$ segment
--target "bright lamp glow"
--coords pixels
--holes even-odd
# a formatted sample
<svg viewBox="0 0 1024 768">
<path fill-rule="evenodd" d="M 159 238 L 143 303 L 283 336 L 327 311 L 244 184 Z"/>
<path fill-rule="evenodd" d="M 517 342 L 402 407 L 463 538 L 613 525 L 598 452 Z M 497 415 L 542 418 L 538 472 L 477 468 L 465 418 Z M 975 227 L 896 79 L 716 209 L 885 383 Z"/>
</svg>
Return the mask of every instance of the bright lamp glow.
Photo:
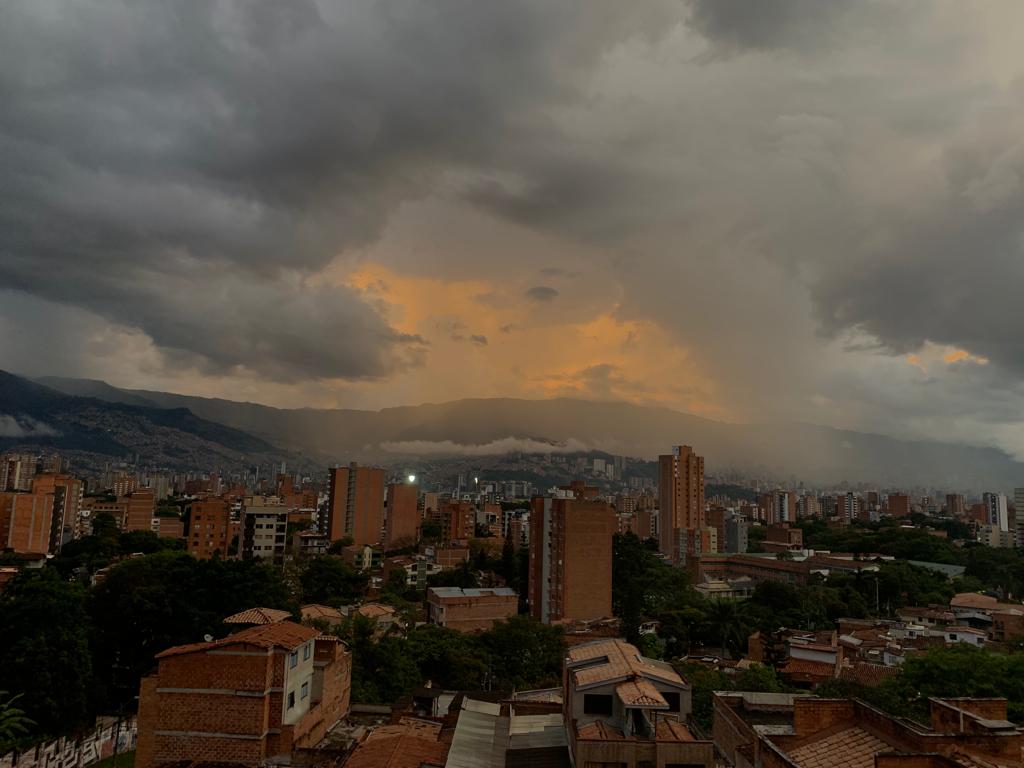
<svg viewBox="0 0 1024 768">
<path fill-rule="evenodd" d="M 407 479 L 409 483 L 414 483 L 416 480 L 416 475 L 414 474 L 409 474 Z"/>
</svg>

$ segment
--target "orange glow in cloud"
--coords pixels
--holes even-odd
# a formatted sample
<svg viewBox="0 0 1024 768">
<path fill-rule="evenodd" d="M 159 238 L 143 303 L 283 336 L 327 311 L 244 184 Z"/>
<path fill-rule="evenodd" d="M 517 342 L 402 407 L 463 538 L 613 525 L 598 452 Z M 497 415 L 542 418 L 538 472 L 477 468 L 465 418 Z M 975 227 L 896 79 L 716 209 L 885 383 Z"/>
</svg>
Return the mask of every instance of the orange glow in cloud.
<svg viewBox="0 0 1024 768">
<path fill-rule="evenodd" d="M 978 365 L 987 365 L 989 361 L 985 357 L 972 354 L 966 350 L 952 346 L 940 345 L 930 342 L 926 342 L 919 351 L 906 357 L 907 363 L 926 373 L 933 366 L 943 363 L 950 365 L 966 362 Z"/>
<path fill-rule="evenodd" d="M 987 365 L 989 361 L 984 357 L 973 355 L 965 350 L 953 348 L 943 356 L 943 360 L 948 364 L 952 364 L 963 361 L 967 361 L 981 365 Z"/>
<path fill-rule="evenodd" d="M 688 352 L 655 322 L 618 319 L 611 303 L 594 313 L 592 297 L 582 308 L 572 293 L 566 293 L 549 302 L 534 302 L 523 296 L 523 286 L 498 284 L 483 280 L 443 280 L 438 278 L 404 275 L 372 262 L 361 265 L 359 271 L 335 278 L 360 291 L 368 301 L 373 302 L 397 331 L 419 335 L 429 343 L 425 364 L 387 381 L 367 384 L 382 405 L 398 402 L 446 401 L 466 397 L 515 397 L 538 398 L 565 397 L 618 400 L 669 407 L 719 418 L 729 418 L 733 415 L 716 402 L 714 385 Z"/>
</svg>

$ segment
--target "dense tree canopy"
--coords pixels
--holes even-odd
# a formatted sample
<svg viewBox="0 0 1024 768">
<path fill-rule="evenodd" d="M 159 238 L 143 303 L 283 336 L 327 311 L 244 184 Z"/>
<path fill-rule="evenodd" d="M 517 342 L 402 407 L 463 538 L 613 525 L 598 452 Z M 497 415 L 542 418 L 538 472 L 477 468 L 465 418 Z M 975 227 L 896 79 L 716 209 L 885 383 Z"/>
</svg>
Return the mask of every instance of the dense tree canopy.
<svg viewBox="0 0 1024 768">
<path fill-rule="evenodd" d="M 303 602 L 331 605 L 335 607 L 351 603 L 361 597 L 368 581 L 367 577 L 336 557 L 327 555 L 314 558 L 305 565 L 300 577 Z"/>
<path fill-rule="evenodd" d="M 226 616 L 256 606 L 294 610 L 296 606 L 279 571 L 255 561 L 198 560 L 185 553 L 162 552 L 127 560 L 112 569 L 106 579 L 93 590 L 88 603 L 94 631 L 97 689 L 105 693 L 104 703 L 128 702 L 137 692 L 140 677 L 153 667 L 155 654 L 173 645 L 201 641 L 204 635 L 224 636 L 230 628 L 222 623 Z"/>
<path fill-rule="evenodd" d="M 0 690 L 20 695 L 16 705 L 34 722 L 34 733 L 58 734 L 88 722 L 92 709 L 91 690 L 94 668 L 89 649 L 91 622 L 85 610 L 84 589 L 62 579 L 53 568 L 23 572 L 9 584 L 0 597 Z"/>
<path fill-rule="evenodd" d="M 390 703 L 426 681 L 445 688 L 460 690 L 506 690 L 553 686 L 559 684 L 565 647 L 562 629 L 543 625 L 525 617 L 516 617 L 497 623 L 492 630 L 476 634 L 466 634 L 432 625 L 424 625 L 410 630 L 406 636 L 390 635 L 374 641 L 374 623 L 356 613 L 337 630 L 348 643 L 353 655 L 353 699 L 361 702 Z"/>
</svg>

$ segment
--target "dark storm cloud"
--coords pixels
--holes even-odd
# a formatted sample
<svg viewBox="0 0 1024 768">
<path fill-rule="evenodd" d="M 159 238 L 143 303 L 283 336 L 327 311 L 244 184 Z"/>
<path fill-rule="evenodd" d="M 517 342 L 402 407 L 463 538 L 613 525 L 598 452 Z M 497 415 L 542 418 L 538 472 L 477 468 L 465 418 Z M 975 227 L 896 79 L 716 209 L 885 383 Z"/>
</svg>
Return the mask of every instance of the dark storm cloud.
<svg viewBox="0 0 1024 768">
<path fill-rule="evenodd" d="M 771 49 L 790 46 L 805 47 L 819 47 L 826 42 L 835 26 L 840 20 L 848 3 L 810 0 L 691 0 L 690 24 L 714 42 L 737 48 Z"/>
<path fill-rule="evenodd" d="M 547 286 L 540 285 L 529 288 L 525 291 L 525 295 L 532 300 L 540 302 L 548 302 L 558 297 L 559 293 L 557 289 Z"/>
<path fill-rule="evenodd" d="M 372 241 L 397 203 L 426 192 L 436 172 L 456 166 L 486 168 L 492 152 L 528 108 L 568 91 L 573 76 L 616 40 L 659 30 L 658 13 L 623 13 L 615 2 L 553 7 L 545 3 L 385 2 L 317 5 L 313 0 L 233 2 L 98 2 L 49 8 L 48 3 L 6 3 L 0 13 L 0 163 L 0 284 L 53 301 L 83 307 L 115 323 L 143 330 L 168 355 L 212 372 L 246 367 L 278 380 L 327 377 L 372 378 L 416 362 L 423 348 L 418 339 L 397 334 L 354 290 L 318 285 L 309 278 L 347 247 Z"/>
</svg>

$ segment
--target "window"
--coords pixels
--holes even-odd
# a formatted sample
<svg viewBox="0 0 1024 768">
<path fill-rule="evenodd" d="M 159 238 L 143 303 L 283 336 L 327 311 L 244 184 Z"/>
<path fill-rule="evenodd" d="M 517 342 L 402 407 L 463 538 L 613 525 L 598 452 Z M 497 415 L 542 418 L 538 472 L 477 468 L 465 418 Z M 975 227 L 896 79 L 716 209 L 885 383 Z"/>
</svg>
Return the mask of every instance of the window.
<svg viewBox="0 0 1024 768">
<path fill-rule="evenodd" d="M 670 711 L 678 713 L 680 710 L 680 694 L 677 692 L 667 693 L 669 692 L 660 692 L 668 704 Z"/>
<path fill-rule="evenodd" d="M 613 703 L 611 695 L 593 694 L 584 694 L 584 714 L 591 715 L 598 715 L 611 716 L 613 712 Z"/>
<path fill-rule="evenodd" d="M 289 668 L 296 668 L 298 661 L 298 651 L 293 651 L 289 656 Z"/>
<path fill-rule="evenodd" d="M 304 699 L 307 698 L 309 689 L 309 682 L 304 682 L 301 687 L 300 699 Z"/>
<path fill-rule="evenodd" d="M 304 647 L 303 652 L 303 660 L 309 660 L 311 653 L 311 644 L 307 643 Z"/>
<path fill-rule="evenodd" d="M 295 693 L 289 691 L 287 701 L 287 708 L 289 709 L 294 708 L 295 704 Z"/>
</svg>

